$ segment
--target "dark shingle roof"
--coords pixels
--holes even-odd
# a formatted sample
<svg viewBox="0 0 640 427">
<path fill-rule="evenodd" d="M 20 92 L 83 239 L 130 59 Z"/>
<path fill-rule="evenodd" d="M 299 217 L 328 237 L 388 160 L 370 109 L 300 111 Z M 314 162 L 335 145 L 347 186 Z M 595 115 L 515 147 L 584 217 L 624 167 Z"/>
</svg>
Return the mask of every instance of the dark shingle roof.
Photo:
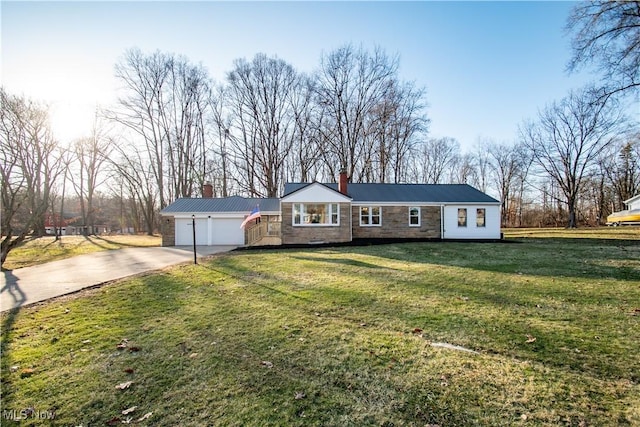
<svg viewBox="0 0 640 427">
<path fill-rule="evenodd" d="M 467 184 L 411 184 L 367 183 L 349 183 L 347 187 L 347 193 L 352 198 L 354 203 L 363 202 L 416 202 L 439 203 L 499 203 L 499 201 Z M 283 196 L 285 196 L 303 188 L 310 183 L 286 183 Z M 329 183 L 324 185 L 337 191 L 338 183 Z"/>
<path fill-rule="evenodd" d="M 246 198 L 238 196 L 223 198 L 180 198 L 162 210 L 160 214 L 185 213 L 208 212 L 249 212 L 259 205 L 261 212 L 278 212 L 280 209 L 280 203 L 278 198 Z"/>
</svg>

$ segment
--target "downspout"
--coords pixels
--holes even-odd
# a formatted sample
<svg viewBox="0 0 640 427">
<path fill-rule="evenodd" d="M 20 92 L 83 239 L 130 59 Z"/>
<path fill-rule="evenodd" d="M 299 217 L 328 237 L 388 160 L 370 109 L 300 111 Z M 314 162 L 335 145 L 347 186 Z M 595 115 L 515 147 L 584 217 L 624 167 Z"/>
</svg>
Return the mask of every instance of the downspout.
<svg viewBox="0 0 640 427">
<path fill-rule="evenodd" d="M 444 228 L 444 205 L 441 205 L 441 239 L 443 239 L 445 238 L 444 233 L 445 229 Z"/>
</svg>

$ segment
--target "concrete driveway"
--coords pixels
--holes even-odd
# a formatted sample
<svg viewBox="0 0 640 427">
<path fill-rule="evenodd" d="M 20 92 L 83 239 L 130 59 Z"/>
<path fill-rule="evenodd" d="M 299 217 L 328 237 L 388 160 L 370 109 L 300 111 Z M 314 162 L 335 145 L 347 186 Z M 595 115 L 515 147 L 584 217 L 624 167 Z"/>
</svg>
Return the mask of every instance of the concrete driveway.
<svg viewBox="0 0 640 427">
<path fill-rule="evenodd" d="M 110 281 L 185 262 L 194 262 L 193 247 L 151 247 L 149 248 L 130 248 L 92 253 L 54 262 L 3 272 L 0 294 L 0 312 L 42 301 L 74 292 Z M 209 255 L 234 249 L 237 246 L 197 246 L 196 251 L 198 258 Z"/>
</svg>

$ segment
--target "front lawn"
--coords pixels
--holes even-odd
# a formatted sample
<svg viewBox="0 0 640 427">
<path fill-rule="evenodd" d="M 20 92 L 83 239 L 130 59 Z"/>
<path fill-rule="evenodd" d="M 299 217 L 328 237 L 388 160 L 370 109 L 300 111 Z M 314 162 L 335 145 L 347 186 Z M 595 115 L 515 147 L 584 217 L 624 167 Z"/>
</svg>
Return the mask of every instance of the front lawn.
<svg viewBox="0 0 640 427">
<path fill-rule="evenodd" d="M 142 247 L 161 246 L 161 236 L 133 235 L 115 235 L 111 236 L 63 236 L 57 240 L 52 235 L 28 240 L 9 252 L 7 259 L 2 267 L 11 270 L 17 268 L 32 266 L 84 254 L 100 251 L 120 249 L 128 247 Z"/>
<path fill-rule="evenodd" d="M 55 413 L 54 425 L 120 425 L 123 421 L 138 425 L 171 426 L 235 425 L 408 426 L 527 425 L 570 426 L 640 425 L 640 244 L 635 240 L 611 239 L 522 238 L 509 243 L 419 243 L 299 250 L 240 251 L 213 257 L 199 265 L 184 265 L 151 275 L 123 281 L 2 316 L 2 411 L 32 409 L 41 416 Z M 25 425 L 42 423 L 29 411 Z M 448 343 L 474 352 L 445 347 Z"/>
</svg>

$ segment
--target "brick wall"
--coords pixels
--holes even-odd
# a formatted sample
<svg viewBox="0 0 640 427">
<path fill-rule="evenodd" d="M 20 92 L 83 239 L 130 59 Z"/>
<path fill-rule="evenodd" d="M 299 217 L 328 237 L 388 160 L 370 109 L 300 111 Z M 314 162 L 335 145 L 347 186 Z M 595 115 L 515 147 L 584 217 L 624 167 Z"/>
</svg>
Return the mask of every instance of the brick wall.
<svg viewBox="0 0 640 427">
<path fill-rule="evenodd" d="M 385 206 L 381 207 L 382 215 L 381 226 L 374 226 L 360 227 L 360 206 L 352 206 L 353 239 L 364 238 L 441 238 L 441 218 L 439 206 L 422 206 L 420 210 L 421 220 L 421 226 L 409 227 L 409 206 Z"/>
<path fill-rule="evenodd" d="M 163 216 L 161 219 L 162 246 L 175 246 L 175 218 L 168 216 Z"/>
<path fill-rule="evenodd" d="M 347 242 L 351 240 L 351 211 L 349 203 L 340 203 L 340 226 L 293 226 L 292 217 L 292 203 L 282 203 L 282 220 L 281 231 L 283 244 L 297 244 L 324 243 Z"/>
</svg>

